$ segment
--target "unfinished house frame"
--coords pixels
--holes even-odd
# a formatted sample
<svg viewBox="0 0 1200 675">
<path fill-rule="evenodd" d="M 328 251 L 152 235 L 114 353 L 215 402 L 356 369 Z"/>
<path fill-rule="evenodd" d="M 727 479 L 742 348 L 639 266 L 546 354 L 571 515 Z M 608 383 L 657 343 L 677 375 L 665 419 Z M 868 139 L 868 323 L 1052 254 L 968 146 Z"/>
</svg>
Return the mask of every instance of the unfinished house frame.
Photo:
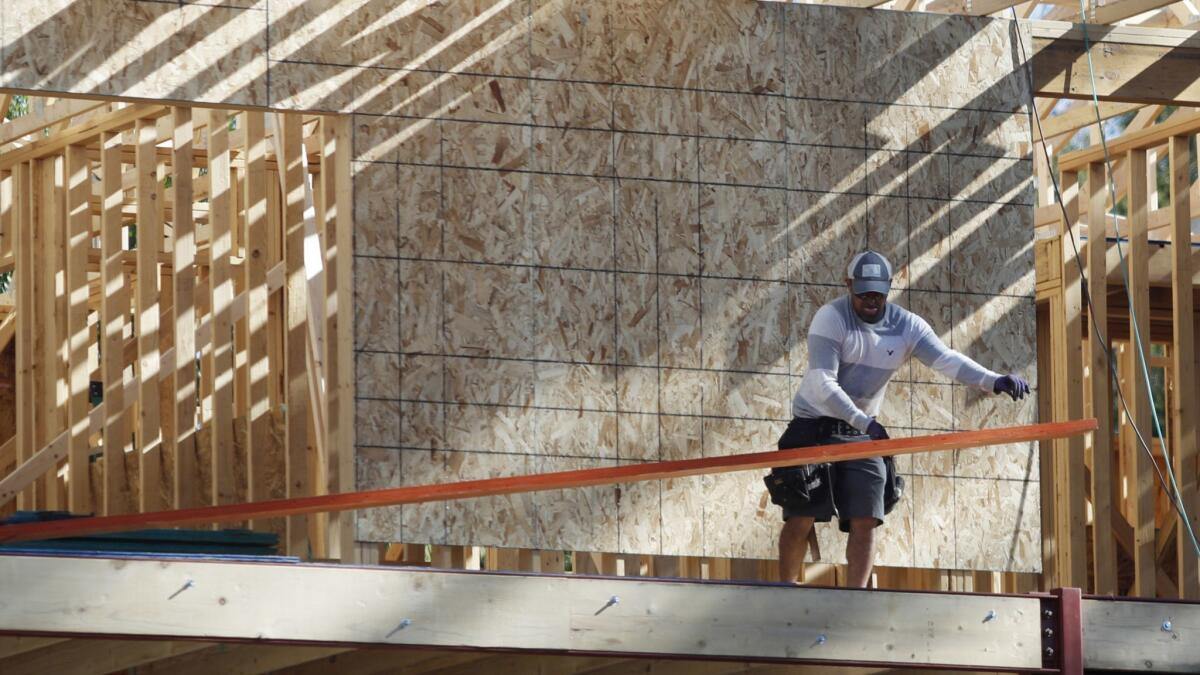
<svg viewBox="0 0 1200 675">
<path fill-rule="evenodd" d="M 13 0 L 0 5 L 0 104 L 19 98 L 27 112 L 0 122 L 0 271 L 12 274 L 0 303 L 0 509 L 98 517 L 0 525 L 0 672 L 701 672 L 879 671 L 902 667 L 1021 671 L 1146 670 L 1193 672 L 1200 668 L 1200 581 L 1195 550 L 1154 470 L 1168 451 L 1188 513 L 1198 514 L 1194 326 L 1192 225 L 1197 45 L 1188 4 L 1130 0 L 1090 8 L 1086 33 L 1067 4 L 888 0 L 817 5 L 759 0 L 247 0 L 213 3 L 143 0 Z M 647 480 L 436 501 L 338 496 L 563 471 L 623 472 L 773 449 L 806 363 L 805 335 L 815 309 L 841 294 L 846 260 L 867 245 L 884 252 L 897 266 L 894 300 L 926 317 L 945 343 L 990 367 L 1030 379 L 1038 396 L 1017 404 L 967 389 L 914 362 L 897 373 L 881 417 L 900 445 L 919 437 L 1096 418 L 1096 432 L 1051 439 L 1044 431 L 981 449 L 952 444 L 897 460 L 910 490 L 884 526 L 871 590 L 845 590 L 844 534 L 822 526 L 801 588 L 776 585 L 778 517 L 757 472 L 666 474 Z M 149 524 L 219 523 L 256 542 L 278 537 L 278 556 L 113 554 L 111 539 L 73 539 L 88 555 L 49 552 L 41 539 L 75 521 L 83 534 Z M 1136 363 L 1133 317 L 1163 381 L 1165 444 L 1152 432 L 1151 391 Z M 1135 115 L 1124 134 L 1107 140 L 1116 208 L 1096 119 Z M 235 534 L 189 530 L 178 534 L 231 547 Z M 1087 226 L 1108 212 L 1102 246 L 1094 246 Z M 1155 182 L 1162 161 L 1169 163 L 1167 203 Z M 1135 427 L 1158 456 L 1140 452 Z"/>
</svg>

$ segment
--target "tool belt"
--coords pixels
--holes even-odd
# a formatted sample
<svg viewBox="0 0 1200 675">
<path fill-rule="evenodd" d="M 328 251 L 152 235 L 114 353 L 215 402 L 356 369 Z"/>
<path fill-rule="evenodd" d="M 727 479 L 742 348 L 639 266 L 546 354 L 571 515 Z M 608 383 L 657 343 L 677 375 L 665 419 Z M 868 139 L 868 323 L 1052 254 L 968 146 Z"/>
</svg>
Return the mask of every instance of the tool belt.
<svg viewBox="0 0 1200 675">
<path fill-rule="evenodd" d="M 813 503 L 832 502 L 834 477 L 831 463 L 826 462 L 789 467 L 775 467 L 763 480 L 773 503 L 786 509 L 797 509 Z M 842 420 L 828 417 L 807 420 L 794 420 L 780 440 L 780 449 L 825 445 L 831 436 L 864 436 L 862 432 Z M 893 457 L 883 456 L 885 470 L 884 495 L 884 514 L 890 513 L 903 495 L 905 484 L 903 477 L 897 473 Z"/>
</svg>

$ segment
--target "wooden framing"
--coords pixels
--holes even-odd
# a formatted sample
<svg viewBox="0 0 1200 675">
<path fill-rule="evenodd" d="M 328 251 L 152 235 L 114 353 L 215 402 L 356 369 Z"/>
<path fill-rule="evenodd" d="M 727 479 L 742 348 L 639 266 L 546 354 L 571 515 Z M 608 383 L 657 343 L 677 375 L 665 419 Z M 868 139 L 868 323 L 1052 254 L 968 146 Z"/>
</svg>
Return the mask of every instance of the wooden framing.
<svg viewBox="0 0 1200 675">
<path fill-rule="evenodd" d="M 284 450 L 290 448 L 303 496 L 353 487 L 353 452 L 317 454 L 331 440 L 308 429 L 314 406 L 322 406 L 320 430 L 332 424 L 339 441 L 353 440 L 353 368 L 337 371 L 341 397 L 312 395 L 335 388 L 321 369 L 353 361 L 342 347 L 310 335 L 339 334 L 349 350 L 352 322 L 337 320 L 337 309 L 351 307 L 351 263 L 341 266 L 341 284 L 319 285 L 310 303 L 305 243 L 320 265 L 337 271 L 339 243 L 348 258 L 350 247 L 349 119 L 338 120 L 304 143 L 302 115 L 279 115 L 285 162 L 271 151 L 263 112 L 237 115 L 237 132 L 229 132 L 229 111 L 143 105 L 109 108 L 107 104 L 87 101 L 32 106 L 65 116 L 53 121 L 33 118 L 1 128 L 16 132 L 47 122 L 0 153 L 0 268 L 16 271 L 17 307 L 1 318 L 0 337 L 11 334 L 17 343 L 18 435 L 0 447 L 11 458 L 0 480 L 0 500 L 26 508 L 59 508 L 110 515 L 282 497 L 286 486 Z M 339 556 L 353 557 L 353 528 L 343 526 L 332 536 L 315 520 L 304 528 L 298 554 L 326 556 L 325 542 L 337 537 Z M 305 175 L 310 172 L 321 193 L 305 200 Z M 272 347 L 271 334 L 286 335 L 290 352 Z M 102 384 L 102 401 L 90 401 L 94 382 Z M 291 298 L 290 314 L 271 310 Z M 278 185 L 296 186 L 284 200 Z M 6 262 L 2 248 L 6 240 L 13 248 Z M 275 531 L 275 520 L 253 523 Z M 285 223 L 295 238 L 285 247 Z M 311 209 L 306 233 L 305 202 Z M 292 400 L 298 412 L 285 414 Z"/>
</svg>

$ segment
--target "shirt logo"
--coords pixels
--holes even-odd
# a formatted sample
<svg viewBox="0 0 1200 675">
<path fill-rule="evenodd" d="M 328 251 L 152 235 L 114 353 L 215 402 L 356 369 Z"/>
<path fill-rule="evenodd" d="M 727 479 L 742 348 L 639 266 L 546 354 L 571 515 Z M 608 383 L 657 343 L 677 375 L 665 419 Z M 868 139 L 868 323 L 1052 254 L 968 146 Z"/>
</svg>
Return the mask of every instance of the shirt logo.
<svg viewBox="0 0 1200 675">
<path fill-rule="evenodd" d="M 895 350 L 887 350 L 887 352 L 889 356 L 893 355 L 894 351 Z"/>
</svg>

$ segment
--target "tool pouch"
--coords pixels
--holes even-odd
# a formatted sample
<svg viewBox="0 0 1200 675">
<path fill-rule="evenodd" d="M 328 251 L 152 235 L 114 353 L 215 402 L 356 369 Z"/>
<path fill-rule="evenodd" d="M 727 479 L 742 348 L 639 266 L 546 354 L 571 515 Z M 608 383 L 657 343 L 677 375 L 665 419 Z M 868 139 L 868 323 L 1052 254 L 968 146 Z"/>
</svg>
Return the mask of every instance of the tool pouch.
<svg viewBox="0 0 1200 675">
<path fill-rule="evenodd" d="M 831 468 L 829 462 L 791 467 L 779 467 L 772 469 L 771 473 L 764 477 L 764 482 L 773 503 L 786 509 L 796 509 L 814 502 L 818 503 L 831 499 Z"/>
<path fill-rule="evenodd" d="M 894 460 L 892 456 L 883 456 L 886 473 L 884 489 L 884 514 L 890 513 L 902 497 L 904 492 L 905 484 L 904 478 L 897 473 Z"/>
</svg>

